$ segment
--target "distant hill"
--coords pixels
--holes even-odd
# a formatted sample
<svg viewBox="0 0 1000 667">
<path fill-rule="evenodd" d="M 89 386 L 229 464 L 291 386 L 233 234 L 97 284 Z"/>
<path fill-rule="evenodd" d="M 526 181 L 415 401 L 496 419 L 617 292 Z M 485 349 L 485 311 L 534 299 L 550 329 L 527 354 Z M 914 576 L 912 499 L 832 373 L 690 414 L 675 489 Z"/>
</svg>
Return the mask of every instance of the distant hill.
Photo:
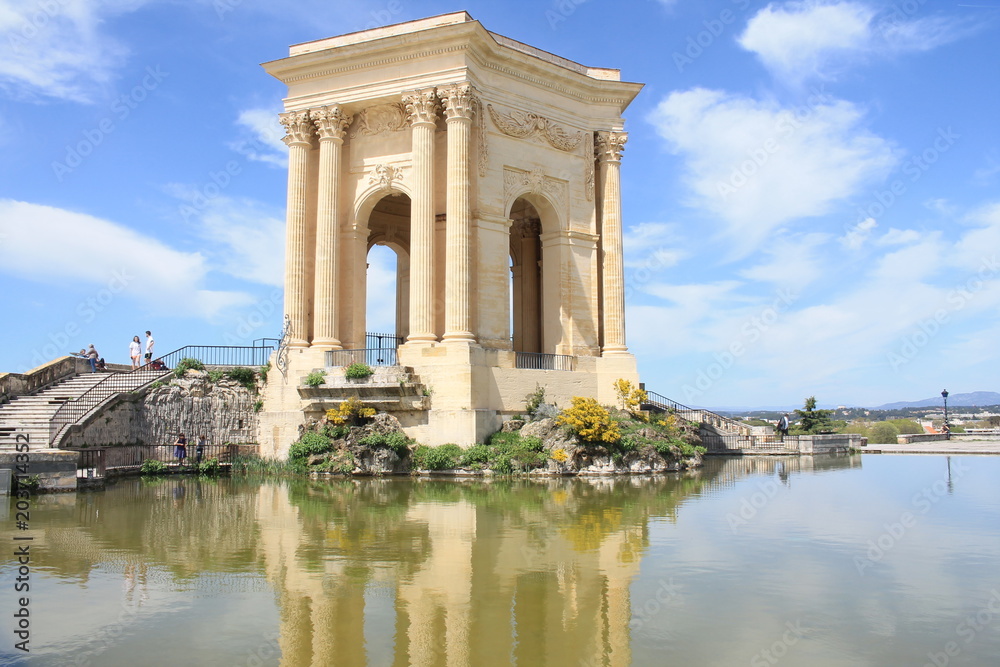
<svg viewBox="0 0 1000 667">
<path fill-rule="evenodd" d="M 983 406 L 1000 404 L 1000 393 L 985 391 L 978 391 L 964 394 L 948 394 L 948 406 Z M 885 404 L 873 409 L 894 410 L 904 408 L 929 407 L 943 407 L 943 400 L 941 396 L 937 396 L 917 401 L 905 402 L 904 401 Z"/>
</svg>

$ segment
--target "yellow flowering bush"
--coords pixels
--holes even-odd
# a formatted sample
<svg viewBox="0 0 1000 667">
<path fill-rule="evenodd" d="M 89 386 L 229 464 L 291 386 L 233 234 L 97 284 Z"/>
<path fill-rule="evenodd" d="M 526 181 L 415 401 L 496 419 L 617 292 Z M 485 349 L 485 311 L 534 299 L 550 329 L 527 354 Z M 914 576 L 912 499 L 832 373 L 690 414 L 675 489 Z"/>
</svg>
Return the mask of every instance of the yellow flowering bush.
<svg viewBox="0 0 1000 667">
<path fill-rule="evenodd" d="M 575 432 L 580 439 L 588 442 L 613 444 L 618 442 L 621 437 L 618 424 L 612 421 L 608 410 L 601 406 L 594 398 L 586 397 L 573 397 L 571 407 L 563 411 L 557 418 L 558 424 L 567 426 Z"/>
<path fill-rule="evenodd" d="M 568 455 L 564 448 L 558 448 L 553 450 L 550 455 L 550 458 L 558 462 L 563 462 L 568 459 Z"/>
<path fill-rule="evenodd" d="M 620 408 L 636 416 L 639 412 L 641 405 L 648 401 L 648 395 L 646 391 L 634 385 L 631 381 L 620 378 L 614 382 L 614 388 L 618 397 Z"/>
<path fill-rule="evenodd" d="M 341 425 L 348 423 L 352 423 L 367 419 L 375 416 L 376 412 L 375 408 L 367 407 L 356 397 L 352 397 L 340 404 L 339 408 L 335 410 L 331 409 L 326 412 L 326 416 L 327 420 L 334 424 Z"/>
</svg>

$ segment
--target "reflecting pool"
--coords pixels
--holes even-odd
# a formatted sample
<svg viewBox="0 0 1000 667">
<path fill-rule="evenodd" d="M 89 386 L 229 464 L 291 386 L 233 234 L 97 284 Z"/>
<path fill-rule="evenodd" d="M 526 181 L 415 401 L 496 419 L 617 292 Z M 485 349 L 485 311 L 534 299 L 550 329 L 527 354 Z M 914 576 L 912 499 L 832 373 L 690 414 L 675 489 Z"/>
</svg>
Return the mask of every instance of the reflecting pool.
<svg viewBox="0 0 1000 667">
<path fill-rule="evenodd" d="M 243 479 L 127 479 L 100 491 L 36 497 L 32 501 L 30 531 L 16 531 L 13 505 L 1 510 L 8 555 L 16 537 L 31 536 L 30 655 L 14 651 L 17 563 L 10 554 L 3 561 L 3 664 L 54 665 L 642 665 L 975 666 L 1000 665 L 1000 457 L 857 456 L 708 458 L 704 469 L 683 475 L 643 478 L 465 481 L 400 478 L 341 480 L 252 481 Z"/>
</svg>

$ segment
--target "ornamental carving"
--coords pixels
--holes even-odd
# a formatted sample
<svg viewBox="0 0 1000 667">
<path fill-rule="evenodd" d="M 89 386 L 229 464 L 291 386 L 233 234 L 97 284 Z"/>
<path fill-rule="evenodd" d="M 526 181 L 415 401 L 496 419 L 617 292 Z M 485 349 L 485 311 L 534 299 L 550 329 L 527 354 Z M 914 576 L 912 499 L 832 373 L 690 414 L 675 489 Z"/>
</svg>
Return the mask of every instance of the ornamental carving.
<svg viewBox="0 0 1000 667">
<path fill-rule="evenodd" d="M 350 124 L 353 118 L 351 114 L 347 114 L 337 105 L 325 106 L 310 111 L 310 116 L 315 125 L 317 133 L 321 140 L 326 139 L 343 139 L 347 128 Z"/>
<path fill-rule="evenodd" d="M 508 202 L 514 197 L 522 194 L 526 191 L 536 195 L 545 195 L 562 209 L 566 208 L 568 201 L 566 182 L 545 175 L 539 168 L 529 172 L 515 169 L 504 168 L 504 200 Z"/>
<path fill-rule="evenodd" d="M 411 92 L 403 97 L 403 102 L 411 124 L 424 123 L 429 123 L 436 124 L 439 105 L 435 89 L 430 88 Z"/>
<path fill-rule="evenodd" d="M 384 133 L 403 131 L 408 126 L 408 113 L 403 103 L 391 103 L 370 107 L 361 111 L 357 116 L 357 122 L 354 130 L 350 133 L 350 137 L 378 135 Z"/>
<path fill-rule="evenodd" d="M 507 114 L 495 110 L 492 105 L 487 105 L 490 116 L 493 122 L 502 133 L 518 138 L 530 138 L 538 136 L 542 138 L 552 147 L 562 151 L 571 152 L 576 150 L 584 140 L 585 132 L 569 133 L 561 126 L 542 116 L 532 113 L 514 110 Z"/>
<path fill-rule="evenodd" d="M 481 178 L 486 177 L 488 171 L 489 159 L 489 153 L 487 139 L 485 118 L 483 116 L 482 102 L 477 98 L 473 101 L 476 107 L 477 123 L 478 157 L 478 171 Z"/>
<path fill-rule="evenodd" d="M 585 169 L 584 176 L 584 191 L 587 202 L 594 200 L 595 192 L 594 137 L 593 133 L 588 132 L 585 137 L 584 148 Z"/>
<path fill-rule="evenodd" d="M 453 84 L 453 85 L 437 88 L 437 97 L 443 102 L 446 119 L 471 119 L 476 110 L 475 97 L 471 84 Z"/>
<path fill-rule="evenodd" d="M 528 237 L 541 235 L 541 226 L 540 221 L 536 218 L 522 218 L 513 220 L 511 230 L 511 236 L 516 237 Z"/>
<path fill-rule="evenodd" d="M 281 140 L 288 146 L 297 143 L 309 143 L 315 131 L 308 111 L 298 111 L 279 114 L 279 121 L 285 129 L 286 134 Z"/>
<path fill-rule="evenodd" d="M 374 168 L 369 177 L 369 183 L 378 185 L 380 190 L 387 190 L 391 189 L 394 183 L 403 179 L 402 169 L 391 165 L 381 164 L 377 164 Z"/>
<path fill-rule="evenodd" d="M 627 141 L 627 133 L 623 132 L 607 131 L 600 131 L 596 133 L 596 158 L 601 161 L 620 162 L 621 156 L 624 150 L 624 146 Z"/>
</svg>

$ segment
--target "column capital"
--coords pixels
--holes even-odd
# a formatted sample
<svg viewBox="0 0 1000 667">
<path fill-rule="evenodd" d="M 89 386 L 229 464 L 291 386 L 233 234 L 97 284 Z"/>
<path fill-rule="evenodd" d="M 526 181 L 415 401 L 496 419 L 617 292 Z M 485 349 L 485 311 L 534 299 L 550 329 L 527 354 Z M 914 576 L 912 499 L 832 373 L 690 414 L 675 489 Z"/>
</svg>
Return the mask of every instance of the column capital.
<svg viewBox="0 0 1000 667">
<path fill-rule="evenodd" d="M 279 114 L 279 121 L 285 129 L 286 133 L 282 140 L 288 147 L 296 144 L 303 145 L 309 145 L 312 137 L 315 131 L 311 121 L 309 111 L 296 111 Z"/>
<path fill-rule="evenodd" d="M 597 159 L 603 162 L 610 162 L 619 163 L 628 136 L 627 133 L 618 131 L 596 131 L 595 154 Z"/>
<path fill-rule="evenodd" d="M 437 114 L 439 106 L 436 90 L 432 88 L 426 88 L 404 94 L 402 98 L 411 125 L 428 124 L 436 125 Z"/>
<path fill-rule="evenodd" d="M 447 120 L 471 120 L 476 111 L 476 104 L 477 100 L 473 86 L 467 82 L 463 82 L 437 87 L 437 96 L 444 104 L 445 115 Z"/>
<path fill-rule="evenodd" d="M 329 105 L 310 110 L 309 114 L 320 140 L 343 140 L 347 128 L 353 120 L 353 115 L 344 112 L 339 105 Z"/>
</svg>

